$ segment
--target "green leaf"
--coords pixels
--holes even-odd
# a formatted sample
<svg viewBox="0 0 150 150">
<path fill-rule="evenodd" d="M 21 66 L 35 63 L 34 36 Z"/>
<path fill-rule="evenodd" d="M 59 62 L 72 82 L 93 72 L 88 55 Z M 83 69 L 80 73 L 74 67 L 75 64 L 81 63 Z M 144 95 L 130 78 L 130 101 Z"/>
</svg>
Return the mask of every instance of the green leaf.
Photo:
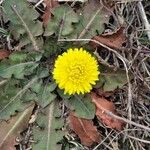
<svg viewBox="0 0 150 150">
<path fill-rule="evenodd" d="M 38 81 L 34 83 L 31 87 L 31 90 L 36 93 L 39 93 L 41 90 L 42 84 L 43 86 L 43 81 L 42 80 L 38 80 Z"/>
<path fill-rule="evenodd" d="M 43 66 L 39 66 L 37 69 L 37 73 L 35 74 L 39 77 L 37 78 L 44 78 L 50 76 L 49 69 Z"/>
<path fill-rule="evenodd" d="M 33 104 L 31 105 L 27 108 L 27 109 L 22 112 L 18 113 L 17 115 L 12 117 L 8 122 L 4 121 L 0 122 L 0 134 L 1 132 L 0 141 L 0 149 L 7 150 L 11 148 L 11 149 L 15 149 L 15 145 L 17 144 L 16 139 L 18 137 L 20 137 L 20 133 L 28 127 L 28 123 L 32 113 L 34 106 L 34 104 Z"/>
<path fill-rule="evenodd" d="M 95 106 L 92 102 L 90 97 L 88 96 L 83 97 L 76 95 L 78 96 L 74 96 L 69 99 L 66 99 L 65 102 L 67 102 L 67 103 L 70 107 L 69 108 L 75 111 L 76 116 L 80 118 L 91 119 L 93 119 L 95 115 Z"/>
<path fill-rule="evenodd" d="M 52 35 L 52 34 L 57 32 L 60 28 L 60 26 L 62 22 L 62 21 L 64 18 L 63 27 L 61 34 L 64 36 L 68 35 L 72 33 L 74 29 L 74 25 L 73 27 L 72 23 L 77 23 L 79 21 L 78 16 L 73 10 L 72 8 L 66 5 L 60 5 L 59 7 L 55 8 L 52 12 L 54 16 L 49 22 L 48 25 L 45 30 L 44 35 L 44 36 L 48 36 Z"/>
<path fill-rule="evenodd" d="M 62 90 L 59 88 L 57 88 L 57 92 L 62 99 L 64 100 L 68 100 L 71 96 L 68 94 L 64 94 L 64 90 Z"/>
<path fill-rule="evenodd" d="M 39 65 L 34 62 L 25 62 L 27 63 L 13 64 L 13 65 L 9 63 L 10 64 L 4 64 L 0 63 L 0 76 L 4 78 L 11 78 L 12 76 L 13 75 L 15 76 L 13 77 L 20 79 L 24 78 L 24 75 L 26 75 L 26 72 L 31 69 L 32 70 L 38 66 Z"/>
<path fill-rule="evenodd" d="M 113 91 L 118 88 L 122 88 L 127 82 L 126 72 L 123 70 L 118 70 L 120 69 L 116 70 L 117 71 L 111 69 L 107 67 L 103 67 L 101 68 L 100 79 L 99 84 L 102 85 L 103 90 L 106 92 Z"/>
<path fill-rule="evenodd" d="M 38 81 L 34 83 L 31 87 L 31 91 L 26 91 L 28 92 L 24 95 L 23 100 L 28 101 L 30 101 L 30 98 L 27 98 L 28 96 L 33 98 L 31 100 L 33 99 L 43 108 L 47 106 L 49 104 L 54 100 L 55 100 L 56 96 L 56 94 L 52 93 L 55 89 L 56 88 L 56 84 L 52 82 L 50 82 L 45 85 L 43 84 L 42 80 L 38 80 Z"/>
<path fill-rule="evenodd" d="M 104 29 L 105 18 L 106 14 L 102 11 L 100 2 L 96 1 L 88 1 L 83 8 L 78 11 L 78 14 L 80 14 L 79 23 L 75 25 L 76 29 L 72 35 L 69 37 L 74 38 L 87 38 L 85 39 L 89 38 L 89 39 L 93 37 L 98 34 L 100 34 L 104 31 L 105 27 Z M 85 31 L 85 29 L 88 25 L 88 27 Z M 82 35 L 82 36 L 80 35 L 81 33 Z M 89 24 L 90 22 L 90 26 Z M 83 30 L 83 34 L 82 32 Z"/>
<path fill-rule="evenodd" d="M 3 5 L 4 11 L 7 17 L 9 18 L 10 22 L 9 27 L 11 31 L 15 38 L 17 37 L 20 41 L 20 42 L 25 40 L 23 39 L 19 39 L 21 35 L 23 35 L 27 33 L 27 29 L 25 28 L 29 28 L 28 29 L 34 38 L 38 36 L 42 35 L 43 32 L 42 23 L 37 20 L 37 19 L 39 16 L 38 12 L 25 0 L 6 0 L 2 3 Z M 31 43 L 31 41 L 28 34 L 28 39 L 29 39 L 26 44 Z M 20 18 L 21 16 L 21 20 Z"/>
<path fill-rule="evenodd" d="M 27 54 L 22 52 L 13 52 L 9 57 L 10 61 L 15 63 L 19 63 L 25 61 L 27 57 Z"/>
<path fill-rule="evenodd" d="M 64 134 L 62 130 L 63 124 L 64 126 L 64 121 L 61 117 L 61 112 L 59 108 L 58 101 L 55 101 L 49 105 L 45 110 L 44 108 L 44 113 L 39 113 L 37 118 L 36 121 L 39 127 L 40 128 L 33 128 L 33 133 L 34 139 L 37 143 L 36 142 L 33 146 L 33 150 L 61 150 L 61 145 L 57 143 L 60 142 L 63 138 Z"/>
<path fill-rule="evenodd" d="M 4 78 L 11 78 L 12 76 L 12 74 L 15 78 L 19 79 L 23 79 L 24 77 L 24 75 L 28 75 L 32 74 L 33 70 L 38 66 L 38 62 L 41 58 L 42 57 L 41 54 L 33 52 L 27 54 L 18 52 L 14 53 L 10 55 L 8 60 L 3 60 L 5 61 L 0 62 L 0 76 Z"/>
<path fill-rule="evenodd" d="M 7 119 L 5 120 L 9 119 L 10 116 L 15 114 L 17 110 L 18 111 L 21 111 L 25 109 L 29 104 L 30 103 L 23 103 L 21 100 L 22 97 L 25 93 L 30 87 L 37 79 L 38 78 L 33 78 L 32 80 L 27 83 L 24 87 L 19 87 L 21 86 L 20 81 L 16 80 L 11 80 L 6 82 L 2 85 L 0 87 L 0 119 Z"/>
<path fill-rule="evenodd" d="M 43 108 L 47 106 L 49 104 L 54 100 L 55 100 L 56 96 L 55 94 L 51 93 L 50 88 L 51 85 L 47 85 L 45 86 L 44 86 L 40 93 L 37 95 L 39 95 L 37 100 L 36 100 Z"/>
<path fill-rule="evenodd" d="M 32 51 L 33 49 L 33 43 L 31 43 L 31 39 L 29 39 L 27 32 L 26 34 L 20 35 L 19 39 L 17 40 L 19 40 L 19 44 L 18 46 L 19 48 L 26 47 L 24 48 L 28 51 Z M 44 42 L 43 40 L 43 37 L 41 36 L 37 36 L 39 37 L 34 37 L 34 39 L 38 48 L 41 50 L 42 53 L 43 51 L 42 52 Z"/>
</svg>

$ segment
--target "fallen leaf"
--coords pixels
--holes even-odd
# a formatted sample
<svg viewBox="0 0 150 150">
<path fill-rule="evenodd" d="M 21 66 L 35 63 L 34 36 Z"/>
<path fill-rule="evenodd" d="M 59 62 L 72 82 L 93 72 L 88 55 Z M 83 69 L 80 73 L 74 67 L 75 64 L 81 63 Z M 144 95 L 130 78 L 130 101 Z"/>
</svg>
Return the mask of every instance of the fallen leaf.
<svg viewBox="0 0 150 150">
<path fill-rule="evenodd" d="M 69 118 L 70 124 L 75 133 L 79 136 L 80 139 L 82 144 L 87 146 L 91 146 L 94 142 L 98 142 L 96 143 L 100 142 L 101 138 L 99 133 L 96 128 L 93 124 L 92 120 L 84 119 L 76 117 L 72 111 L 69 116 Z"/>
<path fill-rule="evenodd" d="M 11 118 L 8 122 L 4 121 L 0 122 L 0 150 L 16 150 L 15 145 L 17 144 L 16 139 L 16 138 L 20 136 L 20 132 L 21 132 L 25 129 L 27 128 L 29 120 L 33 110 L 34 106 L 34 104 L 30 105 L 26 110 Z"/>
<path fill-rule="evenodd" d="M 96 115 L 100 121 L 101 121 L 105 124 L 110 128 L 116 129 L 118 130 L 122 130 L 125 124 L 123 121 L 119 120 L 118 120 L 114 118 L 110 115 L 108 115 L 108 112 L 116 114 L 115 107 L 113 103 L 104 98 L 98 96 L 94 93 L 91 93 L 92 100 L 96 107 Z"/>
<path fill-rule="evenodd" d="M 44 0 L 44 1 L 46 5 L 46 7 L 44 13 L 42 17 L 43 18 L 43 22 L 44 26 L 48 26 L 47 25 L 52 15 L 51 10 L 52 12 L 52 8 L 59 6 L 59 5 L 58 1 L 54 0 Z"/>
<path fill-rule="evenodd" d="M 108 6 L 108 9 L 112 8 L 110 9 L 114 8 L 116 2 L 113 0 L 103 0 L 102 3 L 103 1 L 103 6 L 104 4 L 107 8 Z"/>
<path fill-rule="evenodd" d="M 96 92 L 99 96 L 106 97 L 106 98 L 111 96 L 113 93 L 112 91 L 108 92 L 105 92 L 100 88 L 94 90 L 96 91 Z"/>
<path fill-rule="evenodd" d="M 95 40 L 111 48 L 117 49 L 121 48 L 123 43 L 125 42 L 126 38 L 125 34 L 124 33 L 124 27 L 120 27 L 117 31 L 113 33 L 109 33 L 96 36 L 91 39 L 94 40 Z M 94 48 L 99 47 L 100 45 L 92 41 L 90 41 L 90 45 Z"/>
<path fill-rule="evenodd" d="M 0 60 L 1 60 L 8 57 L 10 54 L 10 52 L 6 50 L 0 50 Z"/>
</svg>

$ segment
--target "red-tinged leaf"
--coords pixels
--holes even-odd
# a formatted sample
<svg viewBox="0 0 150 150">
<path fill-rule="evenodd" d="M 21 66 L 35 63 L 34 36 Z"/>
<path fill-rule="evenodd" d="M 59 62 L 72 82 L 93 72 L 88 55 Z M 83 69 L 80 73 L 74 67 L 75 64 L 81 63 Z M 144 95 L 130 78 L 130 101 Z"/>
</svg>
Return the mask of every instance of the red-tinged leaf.
<svg viewBox="0 0 150 150">
<path fill-rule="evenodd" d="M 10 52 L 6 50 L 0 50 L 0 60 L 1 60 L 8 57 L 10 54 Z"/>
<path fill-rule="evenodd" d="M 92 120 L 89 120 L 76 117 L 73 113 L 70 113 L 69 118 L 70 124 L 75 133 L 78 135 L 80 139 L 82 144 L 87 146 L 91 146 L 93 143 L 98 142 L 96 143 L 100 142 L 101 138 L 101 137 L 95 126 L 93 124 Z"/>
<path fill-rule="evenodd" d="M 113 33 L 109 33 L 96 36 L 92 38 L 92 39 L 97 41 L 111 48 L 113 48 L 117 49 L 121 48 L 123 43 L 125 42 L 126 38 L 124 31 L 124 27 L 119 28 L 116 32 Z M 91 40 L 90 45 L 94 48 L 99 47 L 100 45 L 92 41 Z"/>
<path fill-rule="evenodd" d="M 16 138 L 20 136 L 20 132 L 21 132 L 25 129 L 27 128 L 29 120 L 33 110 L 34 106 L 34 104 L 32 104 L 32 105 L 28 107 L 25 111 L 19 113 L 15 116 L 14 116 L 9 120 L 7 122 L 5 121 L 1 121 L 0 124 L 0 150 L 16 150 L 15 145 L 17 144 L 16 139 Z"/>
<path fill-rule="evenodd" d="M 50 18 L 51 20 L 52 12 L 51 14 L 52 8 L 59 6 L 59 5 L 58 1 L 54 0 L 44 0 L 44 1 L 46 5 L 46 7 L 44 13 L 42 17 L 43 19 L 43 23 L 46 28 L 47 25 Z"/>
<path fill-rule="evenodd" d="M 118 120 L 114 118 L 110 115 L 108 115 L 108 112 L 110 112 L 114 114 L 116 114 L 115 107 L 113 103 L 109 101 L 104 98 L 97 96 L 95 93 L 91 93 L 92 100 L 96 107 L 96 115 L 100 121 L 101 121 L 105 124 L 110 128 L 116 129 L 118 130 L 122 130 L 125 124 L 123 121 L 119 120 Z"/>
</svg>

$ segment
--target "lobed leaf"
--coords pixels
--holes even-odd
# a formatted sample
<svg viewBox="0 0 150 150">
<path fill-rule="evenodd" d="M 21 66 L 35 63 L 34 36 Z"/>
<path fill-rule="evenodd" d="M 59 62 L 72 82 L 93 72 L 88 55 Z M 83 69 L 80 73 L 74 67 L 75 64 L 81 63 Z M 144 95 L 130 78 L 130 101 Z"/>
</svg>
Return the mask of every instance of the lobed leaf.
<svg viewBox="0 0 150 150">
<path fill-rule="evenodd" d="M 60 142 L 63 138 L 64 134 L 62 130 L 64 123 L 63 119 L 61 117 L 61 112 L 59 108 L 58 101 L 53 101 L 44 111 L 44 113 L 39 113 L 36 121 L 39 127 L 39 128 L 34 127 L 33 132 L 34 139 L 36 142 L 37 143 L 33 144 L 33 150 L 55 150 L 53 149 L 61 150 L 61 145 L 57 143 Z"/>
<path fill-rule="evenodd" d="M 38 78 L 33 78 L 32 80 L 27 83 L 24 87 L 21 87 L 20 82 L 17 80 L 13 80 L 7 81 L 2 85 L 0 87 L 0 119 L 4 119 L 6 120 L 10 118 L 10 116 L 14 115 L 16 112 L 17 111 L 21 111 L 25 109 L 28 105 L 31 105 L 28 103 L 23 103 L 21 100 L 21 99 L 24 94 L 29 88 L 37 79 Z"/>
<path fill-rule="evenodd" d="M 73 96 L 69 99 L 66 99 L 67 104 L 70 106 L 69 108 L 74 111 L 75 111 L 76 116 L 80 118 L 91 119 L 93 119 L 95 115 L 95 107 L 91 101 L 91 98 L 88 96 L 83 97 L 79 96 Z"/>
<path fill-rule="evenodd" d="M 102 6 L 98 0 L 93 0 L 95 1 L 90 1 L 86 2 L 84 7 L 78 11 L 79 17 L 79 23 L 75 25 L 76 29 L 71 37 L 76 38 L 84 38 L 89 39 L 96 35 L 97 35 L 97 33 L 101 34 L 104 30 L 104 24 L 109 18 L 103 16 L 106 16 L 106 11 L 105 13 L 102 9 Z M 107 15 L 108 17 L 108 14 Z"/>
<path fill-rule="evenodd" d="M 56 88 L 56 84 L 54 83 L 49 83 L 45 85 L 43 84 L 42 80 L 38 80 L 38 81 L 34 83 L 31 87 L 30 91 L 27 91 L 23 98 L 24 101 L 30 101 L 30 97 L 32 97 L 31 101 L 32 100 L 34 99 L 42 108 L 43 108 L 47 106 L 49 104 L 54 100 L 55 100 L 56 96 L 54 93 L 52 93 L 55 89 Z"/>
<path fill-rule="evenodd" d="M 13 76 L 18 79 L 23 79 L 25 75 L 29 75 L 32 74 L 34 69 L 38 66 L 38 62 L 41 58 L 41 54 L 36 53 L 32 52 L 27 54 L 18 52 L 14 53 L 12 53 L 9 57 L 9 59 L 4 61 L 0 62 L 0 76 L 4 78 L 11 78 Z"/>
<path fill-rule="evenodd" d="M 9 28 L 12 34 L 16 38 L 20 40 L 20 42 L 24 42 L 24 38 L 20 38 L 23 37 L 28 32 L 32 33 L 31 34 L 35 39 L 36 41 L 36 37 L 42 35 L 43 32 L 42 23 L 37 20 L 37 19 L 39 16 L 38 12 L 25 0 L 6 0 L 2 3 L 3 5 L 4 11 L 6 15 L 10 21 Z M 29 39 L 30 40 L 26 40 L 26 44 L 30 44 L 31 42 L 29 35 L 28 35 L 27 39 Z M 27 27 L 28 29 L 30 31 L 27 31 Z M 20 15 L 21 19 L 19 17 Z"/>
<path fill-rule="evenodd" d="M 101 66 L 101 68 L 100 73 L 101 71 L 100 78 L 99 83 L 98 83 L 102 88 L 104 92 L 109 92 L 113 91 L 118 88 L 122 88 L 127 82 L 126 72 L 123 70 L 117 69 L 119 70 L 114 70 L 107 67 Z"/>
<path fill-rule="evenodd" d="M 63 20 L 63 28 L 61 34 L 61 35 L 65 36 L 71 34 L 73 32 L 74 28 L 75 27 L 71 24 L 73 23 L 77 23 L 79 21 L 78 18 L 77 14 L 74 12 L 72 8 L 66 5 L 61 5 L 59 6 L 52 11 L 52 14 L 55 16 L 49 21 L 44 33 L 44 36 L 49 36 L 59 31 L 57 30 L 61 28 L 60 27 Z"/>
</svg>

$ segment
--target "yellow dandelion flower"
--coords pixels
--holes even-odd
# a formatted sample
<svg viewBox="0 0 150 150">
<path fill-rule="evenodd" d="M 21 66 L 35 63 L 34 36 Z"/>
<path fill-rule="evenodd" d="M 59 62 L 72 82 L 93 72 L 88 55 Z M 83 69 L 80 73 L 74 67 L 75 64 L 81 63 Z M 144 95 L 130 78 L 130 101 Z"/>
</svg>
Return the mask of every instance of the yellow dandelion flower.
<svg viewBox="0 0 150 150">
<path fill-rule="evenodd" d="M 92 85 L 94 85 L 98 79 L 99 72 L 98 69 L 98 64 L 95 58 L 89 53 L 81 48 L 80 49 L 76 48 L 74 49 L 70 49 L 66 52 L 59 56 L 55 62 L 53 73 L 53 77 L 56 81 L 57 84 L 60 89 L 64 89 L 65 94 L 68 93 L 69 95 L 74 94 L 78 94 L 82 93 L 83 94 L 88 92 L 92 89 Z"/>
</svg>

